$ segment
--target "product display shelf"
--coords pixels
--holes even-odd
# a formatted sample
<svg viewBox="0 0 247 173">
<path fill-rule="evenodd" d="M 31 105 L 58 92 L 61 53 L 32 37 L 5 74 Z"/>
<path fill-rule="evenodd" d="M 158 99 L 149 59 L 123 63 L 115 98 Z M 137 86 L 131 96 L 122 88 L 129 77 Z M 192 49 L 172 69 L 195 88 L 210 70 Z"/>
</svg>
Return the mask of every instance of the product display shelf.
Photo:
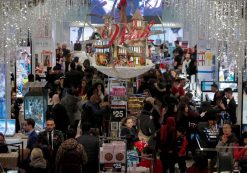
<svg viewBox="0 0 247 173">
<path fill-rule="evenodd" d="M 140 96 L 130 96 L 128 99 L 128 113 L 129 111 L 128 115 L 138 116 L 141 112 L 143 108 L 143 105 L 144 97 Z"/>
</svg>

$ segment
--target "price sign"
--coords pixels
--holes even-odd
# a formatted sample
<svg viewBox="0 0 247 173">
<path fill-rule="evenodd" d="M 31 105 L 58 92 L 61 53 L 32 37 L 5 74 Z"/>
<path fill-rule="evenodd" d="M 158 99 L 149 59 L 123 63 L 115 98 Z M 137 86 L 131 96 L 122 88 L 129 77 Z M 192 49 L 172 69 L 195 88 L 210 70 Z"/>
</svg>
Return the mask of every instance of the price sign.
<svg viewBox="0 0 247 173">
<path fill-rule="evenodd" d="M 111 106 L 111 121 L 121 121 L 122 118 L 126 117 L 126 105 L 117 105 L 115 106 Z"/>
<path fill-rule="evenodd" d="M 114 163 L 113 166 L 113 170 L 116 172 L 121 172 L 122 167 L 121 163 Z"/>
</svg>

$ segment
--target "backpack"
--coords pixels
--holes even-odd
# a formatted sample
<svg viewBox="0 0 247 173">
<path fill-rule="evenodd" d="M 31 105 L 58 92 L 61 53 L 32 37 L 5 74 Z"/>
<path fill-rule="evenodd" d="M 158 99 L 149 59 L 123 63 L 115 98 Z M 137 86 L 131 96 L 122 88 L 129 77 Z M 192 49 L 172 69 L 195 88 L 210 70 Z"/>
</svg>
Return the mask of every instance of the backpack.
<svg viewBox="0 0 247 173">
<path fill-rule="evenodd" d="M 72 171 L 70 170 L 74 170 L 77 171 L 72 173 L 82 173 L 82 166 L 81 153 L 76 150 L 78 145 L 77 143 L 77 146 L 75 148 L 68 150 L 65 151 L 61 159 L 60 166 L 60 171 L 63 173 L 67 173 Z"/>
</svg>

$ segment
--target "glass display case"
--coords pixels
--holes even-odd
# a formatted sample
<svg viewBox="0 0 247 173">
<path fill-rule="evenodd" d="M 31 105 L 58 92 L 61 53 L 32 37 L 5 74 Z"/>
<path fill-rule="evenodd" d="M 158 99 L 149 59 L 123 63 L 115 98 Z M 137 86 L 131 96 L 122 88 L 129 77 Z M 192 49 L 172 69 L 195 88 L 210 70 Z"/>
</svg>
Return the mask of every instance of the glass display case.
<svg viewBox="0 0 247 173">
<path fill-rule="evenodd" d="M 31 118 L 34 119 L 35 123 L 36 123 L 35 128 L 37 130 L 42 130 L 44 127 L 46 119 L 45 117 L 47 108 L 48 100 L 48 95 L 46 89 L 44 89 L 42 82 L 31 82 L 33 83 L 29 85 L 29 90 L 25 96 L 24 97 L 24 113 L 25 119 Z"/>
<path fill-rule="evenodd" d="M 6 107 L 6 65 L 4 64 L 0 64 L 0 82 L 1 80 L 0 85 L 0 119 L 5 119 L 7 118 Z"/>
</svg>

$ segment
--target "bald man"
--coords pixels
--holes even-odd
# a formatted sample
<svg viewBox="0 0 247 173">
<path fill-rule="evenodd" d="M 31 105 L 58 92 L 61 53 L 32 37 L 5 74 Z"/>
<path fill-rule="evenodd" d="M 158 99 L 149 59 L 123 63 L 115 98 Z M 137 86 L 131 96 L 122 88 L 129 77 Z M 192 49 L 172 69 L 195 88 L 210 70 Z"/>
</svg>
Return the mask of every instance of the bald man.
<svg viewBox="0 0 247 173">
<path fill-rule="evenodd" d="M 53 105 L 52 110 L 52 119 L 54 119 L 56 125 L 56 129 L 62 131 L 64 135 L 68 129 L 68 125 L 70 124 L 69 120 L 65 107 L 61 104 L 60 103 L 60 98 L 58 94 L 54 94 L 52 98 Z"/>
</svg>

